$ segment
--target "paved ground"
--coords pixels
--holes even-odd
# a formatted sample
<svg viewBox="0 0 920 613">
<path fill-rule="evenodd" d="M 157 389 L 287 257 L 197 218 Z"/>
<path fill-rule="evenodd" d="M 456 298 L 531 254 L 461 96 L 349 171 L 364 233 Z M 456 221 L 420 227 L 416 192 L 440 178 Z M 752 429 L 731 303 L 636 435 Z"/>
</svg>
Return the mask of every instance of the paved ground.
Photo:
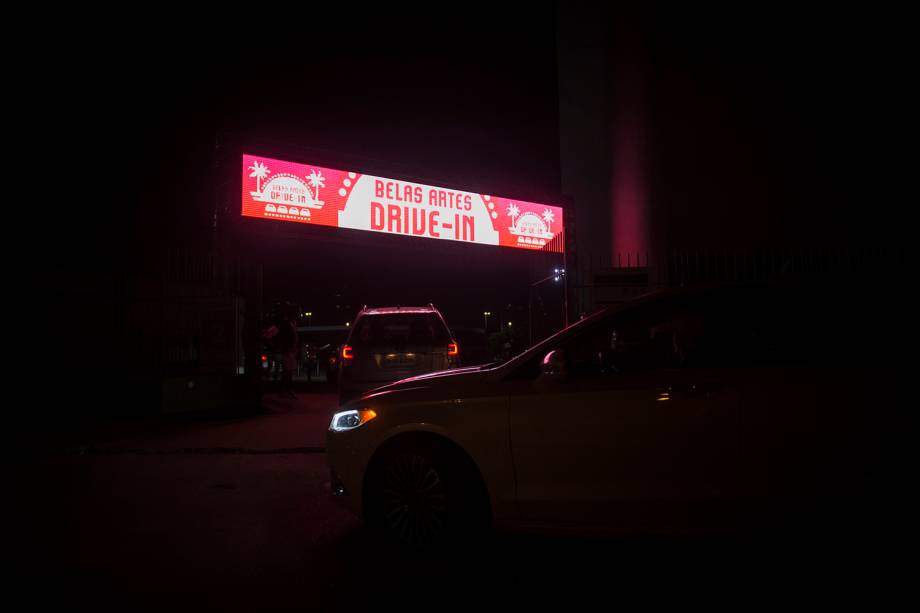
<svg viewBox="0 0 920 613">
<path fill-rule="evenodd" d="M 420 561 L 402 559 L 377 547 L 354 518 L 329 499 L 322 438 L 336 399 L 329 394 L 302 394 L 295 400 L 267 397 L 263 414 L 190 420 L 158 419 L 94 427 L 47 439 L 60 445 L 35 455 L 23 474 L 23 490 L 12 505 L 21 515 L 13 530 L 13 542 L 25 544 L 14 565 L 24 578 L 17 587 L 28 587 L 30 608 L 55 603 L 72 608 L 135 610 L 389 610 L 458 608 L 487 610 L 492 603 L 524 606 L 557 604 L 565 609 L 610 608 L 631 601 L 711 606 L 722 602 L 745 610 L 755 604 L 828 606 L 833 600 L 857 601 L 867 580 L 868 559 L 852 549 L 846 534 L 836 543 L 758 543 L 721 539 L 575 539 L 503 536 L 464 558 Z M 880 592 L 871 589 L 869 596 L 877 606 Z"/>
<path fill-rule="evenodd" d="M 123 452 L 129 450 L 166 452 L 187 449 L 225 449 L 262 450 L 297 449 L 323 450 L 326 429 L 337 406 L 337 397 L 333 389 L 323 383 L 312 387 L 315 391 L 307 391 L 301 385 L 294 398 L 270 388 L 263 397 L 261 412 L 241 414 L 194 414 L 156 415 L 124 421 L 109 420 L 79 427 L 69 426 L 59 432 L 49 428 L 39 445 L 44 452 Z"/>
</svg>

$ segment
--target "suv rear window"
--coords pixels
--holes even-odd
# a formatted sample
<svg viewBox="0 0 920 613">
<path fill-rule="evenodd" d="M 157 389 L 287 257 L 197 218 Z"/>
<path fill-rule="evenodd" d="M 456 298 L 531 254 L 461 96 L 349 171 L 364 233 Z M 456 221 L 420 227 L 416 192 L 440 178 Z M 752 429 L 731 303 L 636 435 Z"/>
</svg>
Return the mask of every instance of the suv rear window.
<svg viewBox="0 0 920 613">
<path fill-rule="evenodd" d="M 446 346 L 450 340 L 447 329 L 442 321 L 436 314 L 431 313 L 369 315 L 360 318 L 349 342 L 353 347 L 382 346 L 424 345 Z"/>
</svg>

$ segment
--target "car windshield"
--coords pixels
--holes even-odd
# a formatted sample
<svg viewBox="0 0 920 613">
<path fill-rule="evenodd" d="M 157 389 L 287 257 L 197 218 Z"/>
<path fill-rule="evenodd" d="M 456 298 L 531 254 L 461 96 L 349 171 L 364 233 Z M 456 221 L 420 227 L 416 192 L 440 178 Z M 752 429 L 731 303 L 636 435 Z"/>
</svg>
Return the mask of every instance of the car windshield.
<svg viewBox="0 0 920 613">
<path fill-rule="evenodd" d="M 449 342 L 448 331 L 439 317 L 433 313 L 424 313 L 402 314 L 396 313 L 365 316 L 359 319 L 350 344 L 355 347 L 368 346 L 403 346 L 408 345 L 445 346 Z"/>
</svg>

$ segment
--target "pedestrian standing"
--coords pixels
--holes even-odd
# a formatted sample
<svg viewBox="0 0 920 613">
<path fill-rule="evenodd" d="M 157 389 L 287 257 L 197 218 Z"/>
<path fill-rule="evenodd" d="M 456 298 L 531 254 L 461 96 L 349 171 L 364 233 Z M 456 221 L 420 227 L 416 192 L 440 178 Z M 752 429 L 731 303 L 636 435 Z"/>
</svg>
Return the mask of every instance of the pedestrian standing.
<svg viewBox="0 0 920 613">
<path fill-rule="evenodd" d="M 282 392 L 293 398 L 297 398 L 293 390 L 293 374 L 297 366 L 297 356 L 299 349 L 299 341 L 296 326 L 296 317 L 289 308 L 284 313 L 279 332 L 279 347 L 282 369 Z"/>
</svg>

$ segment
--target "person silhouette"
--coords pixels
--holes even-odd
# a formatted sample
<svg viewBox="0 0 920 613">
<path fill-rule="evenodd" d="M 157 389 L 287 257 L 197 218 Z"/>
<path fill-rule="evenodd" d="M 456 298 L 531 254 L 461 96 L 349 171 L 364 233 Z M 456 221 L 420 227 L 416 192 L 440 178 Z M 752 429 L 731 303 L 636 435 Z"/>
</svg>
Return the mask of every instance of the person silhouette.
<svg viewBox="0 0 920 613">
<path fill-rule="evenodd" d="M 291 308 L 286 308 L 282 316 L 282 320 L 279 327 L 279 341 L 278 346 L 281 357 L 282 375 L 282 392 L 293 398 L 297 397 L 293 390 L 293 374 L 297 366 L 297 356 L 299 349 L 299 341 L 296 326 L 296 317 L 293 313 Z"/>
</svg>

